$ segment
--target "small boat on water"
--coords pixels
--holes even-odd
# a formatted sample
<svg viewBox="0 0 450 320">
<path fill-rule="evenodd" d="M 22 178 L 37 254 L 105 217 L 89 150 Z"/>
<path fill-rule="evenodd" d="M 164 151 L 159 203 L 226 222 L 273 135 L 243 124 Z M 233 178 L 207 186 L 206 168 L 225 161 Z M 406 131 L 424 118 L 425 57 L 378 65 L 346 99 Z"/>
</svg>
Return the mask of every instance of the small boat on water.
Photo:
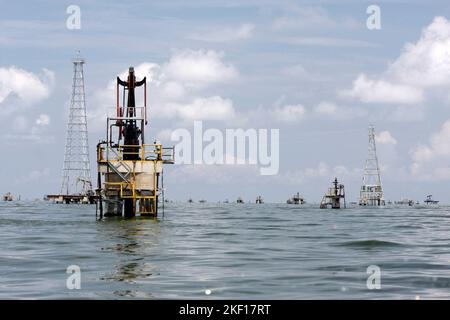
<svg viewBox="0 0 450 320">
<path fill-rule="evenodd" d="M 436 205 L 440 202 L 438 200 L 434 200 L 432 199 L 432 195 L 428 195 L 426 199 L 425 201 L 424 199 L 424 203 L 427 205 Z"/>
<path fill-rule="evenodd" d="M 206 203 L 207 201 L 203 199 L 199 200 L 199 203 Z"/>
<path fill-rule="evenodd" d="M 236 202 L 236 203 L 243 204 L 244 202 L 244 200 L 240 197 L 239 196 Z"/>
<path fill-rule="evenodd" d="M 264 202 L 263 198 L 260 196 L 259 195 L 256 199 L 256 204 L 263 204 Z"/>
</svg>

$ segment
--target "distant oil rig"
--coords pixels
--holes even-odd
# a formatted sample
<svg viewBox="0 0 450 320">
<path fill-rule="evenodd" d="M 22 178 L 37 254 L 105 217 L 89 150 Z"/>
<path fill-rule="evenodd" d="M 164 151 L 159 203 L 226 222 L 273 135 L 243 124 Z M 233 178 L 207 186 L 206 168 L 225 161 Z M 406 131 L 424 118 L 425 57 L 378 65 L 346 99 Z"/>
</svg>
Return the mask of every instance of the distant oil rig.
<svg viewBox="0 0 450 320">
<path fill-rule="evenodd" d="M 3 201 L 12 201 L 14 200 L 14 196 L 9 192 L 5 193 L 2 197 Z"/>
<path fill-rule="evenodd" d="M 77 203 L 92 204 L 96 202 L 96 197 L 93 191 L 92 187 L 89 156 L 89 150 L 86 107 L 85 100 L 84 71 L 83 68 L 85 61 L 78 53 L 77 57 L 73 59 L 73 79 L 69 115 L 67 126 L 66 141 L 61 184 L 60 193 L 47 195 L 44 199 L 57 203 Z"/>
<path fill-rule="evenodd" d="M 425 204 L 428 205 L 436 205 L 440 202 L 438 200 L 434 200 L 432 197 L 432 195 L 427 195 L 426 199 L 424 201 Z"/>
<path fill-rule="evenodd" d="M 129 67 L 127 79 L 123 80 L 117 76 L 115 116 L 106 117 L 106 139 L 97 144 L 97 187 L 94 192 L 90 169 L 86 106 L 85 101 L 84 72 L 83 67 L 86 61 L 78 55 L 73 61 L 73 80 L 66 140 L 60 193 L 47 195 L 44 199 L 59 203 L 82 203 L 97 204 L 97 208 L 100 212 L 100 219 L 104 216 L 119 216 L 132 217 L 136 215 L 151 216 L 158 216 L 158 203 L 164 203 L 163 164 L 174 164 L 174 147 L 163 147 L 161 143 L 146 144 L 144 135 L 147 122 L 147 81 L 145 77 L 141 80 L 137 80 L 133 67 Z M 384 206 L 385 202 L 376 147 L 374 126 L 370 125 L 368 131 L 368 153 L 365 164 L 358 202 L 359 206 Z M 344 186 L 335 179 L 320 203 L 320 208 L 346 208 L 346 203 Z M 307 203 L 298 191 L 285 202 L 289 204 L 302 204 Z M 136 106 L 136 90 L 143 86 L 143 106 Z M 435 204 L 439 202 L 428 196 L 424 204 Z M 403 200 L 394 204 L 414 205 L 412 200 Z M 3 201 L 11 201 L 15 198 L 9 193 L 3 196 Z M 259 195 L 256 199 L 255 204 L 264 204 L 263 198 Z M 243 197 L 238 197 L 236 203 L 244 204 Z M 202 198 L 198 203 L 207 203 Z M 189 203 L 195 202 L 190 198 Z M 223 203 L 230 203 L 227 199 Z"/>
<path fill-rule="evenodd" d="M 345 195 L 345 191 L 344 186 L 343 184 L 339 184 L 337 179 L 336 177 L 332 184 L 332 187 L 329 188 L 328 192 L 324 195 L 322 200 L 320 204 L 320 208 L 322 209 L 329 208 L 329 207 L 333 209 L 340 209 L 341 207 L 341 200 L 343 200 L 343 207 L 346 208 Z"/>
<path fill-rule="evenodd" d="M 136 215 L 157 217 L 159 198 L 163 191 L 163 164 L 174 164 L 174 147 L 164 148 L 160 143 L 146 144 L 144 131 L 147 124 L 147 84 L 145 76 L 142 80 L 137 80 L 133 67 L 129 67 L 127 80 L 123 80 L 117 77 L 116 93 L 117 103 L 115 116 L 106 118 L 106 140 L 99 142 L 97 146 L 97 165 L 98 169 L 96 194 L 99 200 L 100 219 L 104 216 L 119 216 L 132 217 Z M 140 107 L 136 106 L 135 88 L 143 87 L 143 97 L 144 105 Z M 121 97 L 120 90 L 121 86 L 123 90 L 122 97 L 123 103 L 121 106 Z"/>
<path fill-rule="evenodd" d="M 384 206 L 385 202 L 381 180 L 380 172 L 376 150 L 375 135 L 374 127 L 370 124 L 368 132 L 369 143 L 368 148 L 368 156 L 365 163 L 365 167 L 363 175 L 363 179 L 360 191 L 359 206 Z"/>
<path fill-rule="evenodd" d="M 304 204 L 305 202 L 304 198 L 301 196 L 300 195 L 298 191 L 297 194 L 294 195 L 285 202 L 288 204 Z"/>
</svg>

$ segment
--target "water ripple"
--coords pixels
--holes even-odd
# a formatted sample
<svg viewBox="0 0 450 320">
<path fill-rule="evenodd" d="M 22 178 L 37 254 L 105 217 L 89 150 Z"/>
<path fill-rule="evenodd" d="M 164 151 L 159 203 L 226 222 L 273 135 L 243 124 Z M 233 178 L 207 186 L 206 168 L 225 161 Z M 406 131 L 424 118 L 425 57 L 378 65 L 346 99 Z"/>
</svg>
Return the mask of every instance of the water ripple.
<svg viewBox="0 0 450 320">
<path fill-rule="evenodd" d="M 158 299 L 175 298 L 198 299 L 309 299 L 313 298 L 326 299 L 414 299 L 417 294 L 422 298 L 450 298 L 450 224 L 444 222 L 450 218 L 449 207 L 429 208 L 350 208 L 346 210 L 320 210 L 315 205 L 293 206 L 282 204 L 194 204 L 170 203 L 165 205 L 165 216 L 158 219 L 115 219 L 95 220 L 95 206 L 81 205 L 53 205 L 42 201 L 0 203 L 0 298 L 80 299 Z M 68 265 L 78 265 L 81 269 L 81 290 L 66 289 L 67 269 Z M 376 265 L 381 269 L 381 290 L 367 290 L 367 266 Z M 212 290 L 210 295 L 205 295 L 205 290 Z"/>
</svg>

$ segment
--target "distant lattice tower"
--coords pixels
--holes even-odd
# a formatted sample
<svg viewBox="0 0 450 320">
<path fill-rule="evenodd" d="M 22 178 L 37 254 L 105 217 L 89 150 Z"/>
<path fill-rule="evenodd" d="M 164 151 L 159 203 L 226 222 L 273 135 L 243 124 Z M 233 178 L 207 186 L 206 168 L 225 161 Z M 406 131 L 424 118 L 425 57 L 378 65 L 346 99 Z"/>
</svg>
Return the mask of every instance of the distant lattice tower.
<svg viewBox="0 0 450 320">
<path fill-rule="evenodd" d="M 384 205 L 385 203 L 381 181 L 380 171 L 379 167 L 377 154 L 376 150 L 375 135 L 374 127 L 370 124 L 368 132 L 369 141 L 368 150 L 368 156 L 365 163 L 365 167 L 363 175 L 363 179 L 361 188 L 360 193 L 359 205 L 377 206 Z"/>
<path fill-rule="evenodd" d="M 88 136 L 86 107 L 85 102 L 84 75 L 83 70 L 84 60 L 78 55 L 73 61 L 74 71 L 73 76 L 72 93 L 67 128 L 65 152 L 62 176 L 61 194 L 76 194 L 80 193 L 84 195 L 92 193 L 92 188 L 90 168 Z"/>
</svg>

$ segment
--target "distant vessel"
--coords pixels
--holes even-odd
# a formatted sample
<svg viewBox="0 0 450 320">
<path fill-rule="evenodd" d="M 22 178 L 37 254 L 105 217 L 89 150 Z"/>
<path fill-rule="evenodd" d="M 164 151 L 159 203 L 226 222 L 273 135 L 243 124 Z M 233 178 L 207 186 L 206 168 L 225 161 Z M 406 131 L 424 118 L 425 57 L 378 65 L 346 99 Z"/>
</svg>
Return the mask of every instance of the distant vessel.
<svg viewBox="0 0 450 320">
<path fill-rule="evenodd" d="M 361 186 L 359 204 L 361 206 L 384 206 L 385 204 L 384 196 L 381 181 L 380 172 L 376 150 L 375 138 L 375 134 L 374 127 L 371 125 L 369 128 L 368 138 L 369 136 L 368 156 L 366 160 L 364 172 L 363 177 L 363 181 Z"/>
<path fill-rule="evenodd" d="M 9 192 L 7 192 L 7 193 L 3 195 L 3 201 L 13 201 L 13 197 L 11 193 Z"/>
<path fill-rule="evenodd" d="M 206 203 L 207 201 L 203 199 L 199 200 L 199 203 Z"/>
<path fill-rule="evenodd" d="M 424 203 L 428 205 L 435 205 L 439 203 L 439 201 L 438 200 L 434 200 L 432 199 L 432 195 L 428 195 L 426 199 L 425 201 L 424 199 Z"/>
<path fill-rule="evenodd" d="M 300 195 L 298 191 L 297 194 L 296 194 L 292 197 L 287 200 L 287 204 L 304 204 L 305 202 L 303 197 L 301 196 Z"/>
<path fill-rule="evenodd" d="M 395 201 L 394 204 L 399 205 L 404 205 L 413 206 L 415 202 L 415 201 L 410 199 L 404 198 L 399 201 Z"/>
<path fill-rule="evenodd" d="M 344 186 L 343 184 L 339 184 L 337 179 L 336 177 L 332 184 L 332 187 L 329 188 L 328 192 L 324 195 L 322 200 L 320 204 L 320 208 L 323 209 L 330 207 L 333 209 L 340 209 L 341 207 L 341 199 L 343 199 L 344 203 L 344 208 L 346 207 L 345 198 L 345 191 Z"/>
<path fill-rule="evenodd" d="M 263 198 L 260 196 L 259 195 L 256 199 L 256 204 L 263 204 L 264 202 Z"/>
<path fill-rule="evenodd" d="M 229 203 L 229 200 L 228 199 L 224 199 L 226 200 L 222 203 Z"/>
<path fill-rule="evenodd" d="M 240 197 L 239 196 L 236 202 L 242 204 L 244 203 L 244 200 Z"/>
<path fill-rule="evenodd" d="M 190 198 L 188 201 L 188 203 L 193 203 L 194 201 Z"/>
</svg>

